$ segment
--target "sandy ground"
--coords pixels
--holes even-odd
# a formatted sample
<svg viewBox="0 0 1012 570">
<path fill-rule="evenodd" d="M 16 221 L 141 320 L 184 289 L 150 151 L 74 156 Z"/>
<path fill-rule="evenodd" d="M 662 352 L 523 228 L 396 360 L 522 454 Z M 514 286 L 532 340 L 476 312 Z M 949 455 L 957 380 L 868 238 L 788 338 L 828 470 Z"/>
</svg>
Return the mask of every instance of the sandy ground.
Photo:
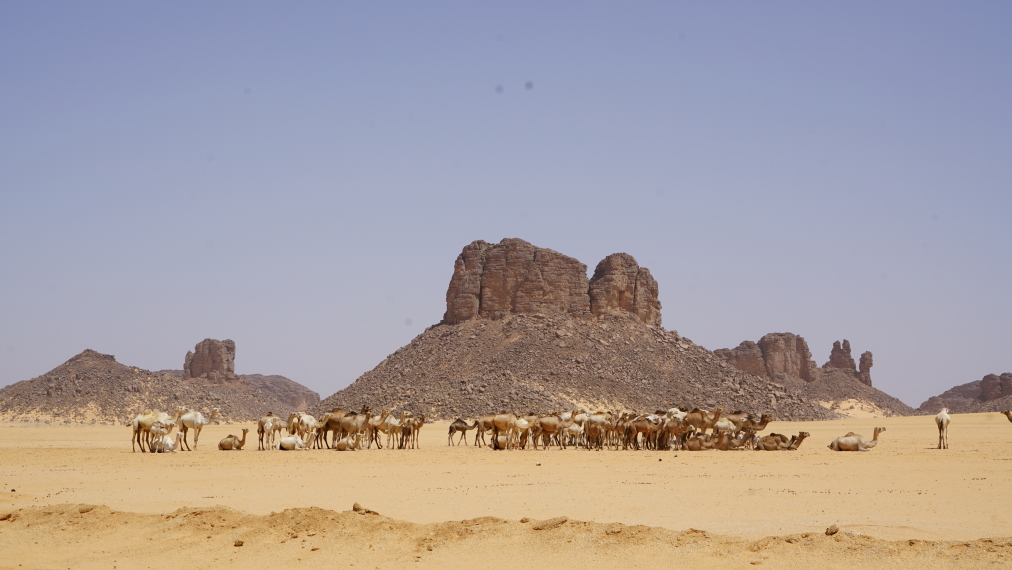
<svg viewBox="0 0 1012 570">
<path fill-rule="evenodd" d="M 812 434 L 795 452 L 497 451 L 469 446 L 447 447 L 446 424 L 428 424 L 422 431 L 421 450 L 257 452 L 254 431 L 242 452 L 218 452 L 216 441 L 244 426 L 210 425 L 203 430 L 199 451 L 173 454 L 131 453 L 129 427 L 0 425 L 0 568 L 148 568 L 160 565 L 215 564 L 225 568 L 307 562 L 344 568 L 473 567 L 477 561 L 497 567 L 553 562 L 597 568 L 632 561 L 635 568 L 671 563 L 672 557 L 700 568 L 750 568 L 763 564 L 778 567 L 864 568 L 1009 567 L 1012 555 L 1012 424 L 1001 414 L 953 415 L 949 450 L 936 450 L 937 433 L 931 417 L 773 423 L 768 431 Z M 868 453 L 834 453 L 825 446 L 835 437 L 852 430 L 870 437 L 875 424 L 887 427 L 878 447 Z M 381 514 L 359 514 L 349 511 L 355 502 Z M 539 522 L 565 516 L 569 519 L 559 526 Z M 824 530 L 835 523 L 842 532 L 827 537 Z"/>
</svg>

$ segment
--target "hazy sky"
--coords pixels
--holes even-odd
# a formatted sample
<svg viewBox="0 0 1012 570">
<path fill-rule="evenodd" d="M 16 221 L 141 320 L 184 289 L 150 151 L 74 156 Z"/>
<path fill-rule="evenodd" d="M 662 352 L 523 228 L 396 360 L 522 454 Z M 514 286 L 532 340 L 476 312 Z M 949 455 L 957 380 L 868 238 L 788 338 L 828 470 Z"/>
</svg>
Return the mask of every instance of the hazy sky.
<svg viewBox="0 0 1012 570">
<path fill-rule="evenodd" d="M 442 318 L 454 258 L 469 241 L 517 237 L 580 259 L 590 270 L 608 254 L 625 251 L 649 268 L 659 283 L 664 325 L 713 350 L 776 331 L 805 336 L 819 365 L 827 361 L 833 340 L 848 338 L 856 354 L 874 352 L 873 384 L 913 406 L 949 387 L 1012 369 L 1012 224 L 1012 4 L 1005 2 L 717 3 L 480 3 L 0 2 L 0 386 L 41 375 L 86 348 L 116 355 L 121 363 L 149 369 L 181 368 L 185 353 L 205 337 L 236 340 L 238 373 L 283 374 L 328 397 Z"/>
</svg>

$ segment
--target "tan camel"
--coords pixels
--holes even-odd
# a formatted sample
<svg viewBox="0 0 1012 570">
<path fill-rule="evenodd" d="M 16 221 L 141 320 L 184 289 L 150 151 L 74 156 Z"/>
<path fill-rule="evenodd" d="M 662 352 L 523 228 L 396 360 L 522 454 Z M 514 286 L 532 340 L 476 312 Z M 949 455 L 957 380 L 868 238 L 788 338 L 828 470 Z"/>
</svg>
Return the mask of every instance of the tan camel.
<svg viewBox="0 0 1012 570">
<path fill-rule="evenodd" d="M 481 441 L 481 444 L 486 446 L 488 445 L 485 440 L 485 436 L 488 432 L 493 430 L 493 421 L 496 415 L 488 415 L 477 419 L 478 424 L 474 444 L 475 446 L 479 446 L 479 437 Z"/>
<path fill-rule="evenodd" d="M 247 432 L 250 430 L 247 428 L 242 428 L 242 437 L 241 439 L 236 436 L 231 434 L 221 440 L 218 446 L 219 450 L 241 450 L 245 443 Z"/>
<path fill-rule="evenodd" d="M 1001 413 L 1005 415 L 1009 420 L 1011 423 L 1012 421 L 1012 411 L 1003 411 L 999 413 Z"/>
<path fill-rule="evenodd" d="M 939 432 L 939 438 L 938 449 L 948 449 L 948 439 L 947 437 L 948 427 L 951 421 L 947 408 L 943 408 L 940 413 L 936 415 L 935 422 Z"/>
<path fill-rule="evenodd" d="M 135 453 L 134 443 L 141 448 L 142 453 L 146 451 L 145 446 L 149 448 L 152 435 L 150 431 L 152 426 L 157 422 L 162 423 L 169 431 L 177 425 L 180 417 L 186 412 L 186 408 L 177 408 L 174 417 L 164 412 L 156 412 L 150 409 L 135 417 L 128 425 L 131 425 L 133 430 L 132 441 L 132 448 Z"/>
<path fill-rule="evenodd" d="M 851 432 L 835 439 L 827 446 L 834 451 L 868 451 L 877 445 L 878 441 L 878 437 L 880 433 L 886 431 L 886 427 L 876 427 L 874 430 L 874 435 L 872 440 L 866 440 L 863 436 Z"/>
<path fill-rule="evenodd" d="M 383 409 L 378 417 L 375 416 L 370 418 L 367 422 L 366 429 L 368 433 L 367 449 L 371 449 L 373 441 L 377 444 L 377 449 L 382 449 L 379 437 L 380 428 L 385 422 L 390 413 L 390 409 Z"/>
<path fill-rule="evenodd" d="M 190 449 L 187 439 L 187 434 L 189 429 L 194 429 L 194 443 L 193 450 L 196 450 L 200 433 L 203 427 L 213 421 L 222 413 L 220 408 L 212 408 L 211 414 L 209 418 L 205 418 L 200 411 L 189 410 L 180 417 L 180 429 L 184 435 L 182 441 L 188 452 Z"/>
<path fill-rule="evenodd" d="M 387 449 L 395 449 L 400 434 L 402 421 L 406 418 L 406 412 L 402 411 L 400 420 L 392 415 L 388 415 L 382 423 L 377 427 L 378 431 L 386 434 Z M 379 445 L 378 438 L 377 445 Z"/>
<path fill-rule="evenodd" d="M 357 433 L 353 435 L 348 435 L 335 443 L 333 449 L 337 451 L 353 451 L 357 449 L 359 445 L 359 441 L 361 437 L 361 434 Z"/>
<path fill-rule="evenodd" d="M 804 439 L 811 435 L 807 432 L 799 432 L 798 436 L 792 436 L 788 439 L 786 435 L 774 433 L 763 437 L 755 444 L 755 450 L 775 451 L 780 450 L 796 450 Z"/>
<path fill-rule="evenodd" d="M 693 426 L 702 433 L 711 428 L 716 424 L 724 410 L 720 407 L 713 413 L 695 407 L 691 412 L 688 413 L 683 421 L 687 424 Z"/>
</svg>

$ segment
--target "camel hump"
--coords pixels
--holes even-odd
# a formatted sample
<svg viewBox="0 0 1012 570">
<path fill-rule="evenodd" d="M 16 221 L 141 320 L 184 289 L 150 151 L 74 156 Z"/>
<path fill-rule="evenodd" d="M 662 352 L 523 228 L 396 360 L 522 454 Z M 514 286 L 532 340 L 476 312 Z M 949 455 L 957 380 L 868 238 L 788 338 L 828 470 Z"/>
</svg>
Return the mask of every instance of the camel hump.
<svg viewBox="0 0 1012 570">
<path fill-rule="evenodd" d="M 857 435 L 857 434 L 853 432 L 849 432 L 843 437 L 852 437 Z"/>
</svg>

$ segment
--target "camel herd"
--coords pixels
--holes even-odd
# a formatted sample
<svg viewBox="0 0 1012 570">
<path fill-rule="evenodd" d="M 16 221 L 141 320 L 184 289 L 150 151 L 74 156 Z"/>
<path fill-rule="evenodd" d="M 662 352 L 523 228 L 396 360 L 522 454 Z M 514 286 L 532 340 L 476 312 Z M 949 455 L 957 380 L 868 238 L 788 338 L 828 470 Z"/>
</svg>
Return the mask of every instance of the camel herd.
<svg viewBox="0 0 1012 570">
<path fill-rule="evenodd" d="M 459 417 L 449 425 L 447 445 L 458 445 L 465 440 L 468 431 L 475 430 L 473 446 L 487 446 L 495 450 L 567 448 L 571 447 L 591 450 L 618 449 L 684 450 L 689 451 L 746 449 L 764 451 L 796 450 L 810 434 L 803 431 L 791 437 L 781 434 L 758 435 L 774 418 L 769 414 L 754 415 L 740 410 L 726 415 L 721 407 L 712 412 L 696 408 L 686 411 L 678 407 L 649 414 L 605 412 L 588 413 L 578 410 L 519 416 L 513 413 L 492 414 L 467 422 Z M 387 409 L 376 415 L 368 405 L 357 412 L 334 408 L 318 418 L 304 412 L 292 412 L 286 419 L 269 412 L 257 421 L 258 450 L 285 450 L 330 449 L 341 451 L 376 448 L 383 449 L 384 435 L 388 449 L 414 449 L 419 447 L 419 432 L 425 424 L 425 413 L 416 417 L 406 410 L 395 416 Z M 220 408 L 212 408 L 208 416 L 191 409 L 178 407 L 173 415 L 147 410 L 127 423 L 133 428 L 132 448 L 157 453 L 191 450 L 186 437 L 191 429 L 194 433 L 192 450 L 196 450 L 201 429 L 221 415 Z M 852 431 L 833 440 L 827 447 L 835 451 L 868 451 L 876 446 L 884 427 L 876 427 L 870 440 Z M 946 408 L 934 418 L 939 432 L 938 449 L 948 449 L 948 427 L 951 421 Z M 249 429 L 243 428 L 241 437 L 230 434 L 219 442 L 218 450 L 242 450 Z M 1012 411 L 1003 411 L 1004 415 L 1012 422 Z"/>
</svg>

